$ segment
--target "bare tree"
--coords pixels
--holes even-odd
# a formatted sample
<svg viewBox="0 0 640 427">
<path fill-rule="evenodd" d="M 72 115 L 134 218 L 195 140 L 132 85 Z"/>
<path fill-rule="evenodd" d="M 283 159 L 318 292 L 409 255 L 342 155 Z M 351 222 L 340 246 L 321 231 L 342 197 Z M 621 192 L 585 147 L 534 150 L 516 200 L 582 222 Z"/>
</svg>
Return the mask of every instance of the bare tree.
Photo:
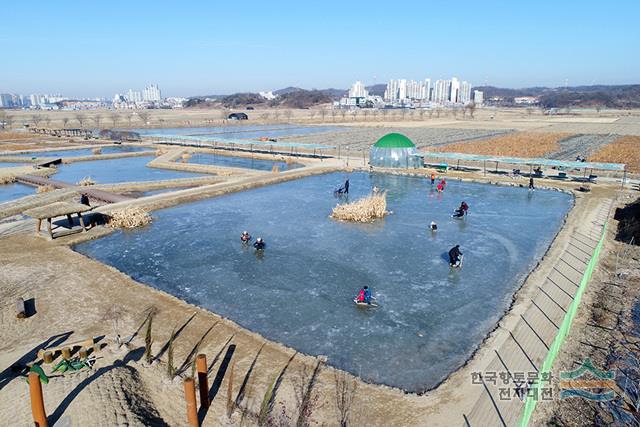
<svg viewBox="0 0 640 427">
<path fill-rule="evenodd" d="M 334 107 L 331 111 L 331 115 L 334 123 L 336 121 L 336 117 L 338 113 L 338 112 Z"/>
<path fill-rule="evenodd" d="M 406 112 L 406 108 L 403 107 L 401 110 L 401 115 L 402 121 L 404 121 L 406 116 L 407 110 Z"/>
<path fill-rule="evenodd" d="M 95 114 L 92 119 L 93 119 L 94 123 L 95 123 L 97 128 L 100 128 L 100 124 L 102 119 L 102 115 L 100 114 Z"/>
<path fill-rule="evenodd" d="M 425 110 L 421 108 L 418 112 L 420 120 L 422 121 L 424 118 L 425 114 Z"/>
<path fill-rule="evenodd" d="M 280 111 L 277 109 L 275 109 L 273 114 L 274 118 L 274 122 L 275 121 L 277 122 L 280 115 Z"/>
<path fill-rule="evenodd" d="M 285 110 L 284 114 L 287 120 L 287 122 L 290 122 L 293 114 L 292 110 L 288 109 L 286 110 Z"/>
<path fill-rule="evenodd" d="M 61 120 L 63 124 L 63 128 L 67 128 L 68 124 L 70 120 L 70 118 L 65 116 Z"/>
<path fill-rule="evenodd" d="M 322 120 L 322 122 L 324 122 L 327 112 L 325 107 L 322 107 L 319 112 Z"/>
<path fill-rule="evenodd" d="M 454 119 L 456 118 L 458 113 L 458 109 L 454 107 L 454 108 L 451 109 L 451 114 L 454 118 Z"/>
<path fill-rule="evenodd" d="M 409 110 L 409 119 L 412 120 L 413 120 L 415 115 L 415 111 L 416 110 L 413 109 Z"/>
<path fill-rule="evenodd" d="M 466 118 L 467 110 L 466 106 L 462 108 L 462 118 L 464 119 Z"/>
<path fill-rule="evenodd" d="M 268 112 L 263 112 L 262 114 L 261 112 L 260 118 L 265 122 L 269 121 L 268 120 L 269 114 Z"/>
<path fill-rule="evenodd" d="M 348 427 L 350 419 L 352 407 L 356 393 L 358 384 L 354 378 L 350 378 L 349 374 L 343 371 L 335 370 L 334 375 L 336 394 L 336 406 L 338 423 L 340 427 Z"/>
<path fill-rule="evenodd" d="M 369 114 L 369 109 L 366 108 L 362 110 L 362 113 L 364 117 L 364 121 L 366 122 Z"/>
<path fill-rule="evenodd" d="M 146 126 L 149 122 L 150 118 L 150 113 L 147 111 L 142 111 L 138 112 L 138 117 L 142 120 L 144 125 Z"/>
<path fill-rule="evenodd" d="M 3 129 L 5 129 L 7 119 L 8 115 L 7 114 L 4 110 L 0 110 L 0 127 Z"/>
<path fill-rule="evenodd" d="M 527 115 L 530 116 L 531 116 L 533 112 L 533 108 L 531 107 L 527 107 L 526 110 Z"/>
<path fill-rule="evenodd" d="M 386 109 L 381 110 L 381 112 L 383 120 L 387 120 L 386 119 L 389 113 L 389 110 L 385 108 Z"/>
<path fill-rule="evenodd" d="M 85 115 L 79 113 L 74 116 L 75 120 L 79 123 L 80 128 L 83 128 L 85 123 L 86 119 Z"/>
<path fill-rule="evenodd" d="M 596 107 L 596 111 L 599 115 L 600 114 L 602 107 L 601 105 L 597 105 Z"/>
<path fill-rule="evenodd" d="M 118 113 L 114 112 L 113 112 L 109 114 L 109 117 L 114 128 L 116 128 L 120 117 Z"/>
<path fill-rule="evenodd" d="M 132 113 L 127 116 L 128 126 L 131 127 L 132 125 L 132 121 L 135 113 L 132 112 Z"/>
<path fill-rule="evenodd" d="M 430 119 L 431 118 L 432 118 L 434 111 L 433 109 L 429 108 L 427 112 Z"/>
<path fill-rule="evenodd" d="M 442 108 L 438 107 L 435 112 L 436 112 L 436 117 L 439 118 L 442 110 L 440 109 Z"/>
<path fill-rule="evenodd" d="M 342 116 L 342 121 L 345 121 L 346 113 L 347 115 L 347 110 L 345 109 L 341 109 L 340 112 L 341 118 Z"/>
<path fill-rule="evenodd" d="M 52 119 L 47 115 L 46 115 L 43 120 L 47 128 L 49 128 L 51 127 L 51 123 Z"/>
<path fill-rule="evenodd" d="M 37 114 L 33 114 L 31 118 L 31 121 L 34 125 L 36 127 L 41 123 L 42 119 L 41 115 Z"/>
<path fill-rule="evenodd" d="M 476 106 L 475 102 L 472 102 L 467 105 L 468 111 L 469 109 L 470 118 L 474 119 L 474 115 L 476 107 Z"/>
</svg>

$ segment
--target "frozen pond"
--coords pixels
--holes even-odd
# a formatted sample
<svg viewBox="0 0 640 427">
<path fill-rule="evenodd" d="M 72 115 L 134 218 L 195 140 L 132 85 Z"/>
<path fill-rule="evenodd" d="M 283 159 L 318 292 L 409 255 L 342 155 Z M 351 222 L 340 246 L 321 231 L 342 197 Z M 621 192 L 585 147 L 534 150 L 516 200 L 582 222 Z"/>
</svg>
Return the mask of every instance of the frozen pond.
<svg viewBox="0 0 640 427">
<path fill-rule="evenodd" d="M 282 171 L 303 167 L 303 165 L 298 163 L 293 163 L 289 164 L 281 161 L 274 161 L 241 157 L 219 155 L 208 153 L 193 153 L 188 160 L 188 163 L 193 163 L 220 166 L 223 167 L 230 167 L 245 168 L 271 171 L 273 166 L 278 166 L 279 170 Z"/>
<path fill-rule="evenodd" d="M 32 152 L 16 154 L 14 155 L 16 156 L 38 158 L 59 158 L 70 157 L 93 156 L 93 148 L 87 148 L 85 149 L 75 149 L 40 152 Z M 106 147 L 101 147 L 101 154 L 110 154 L 125 153 L 145 151 L 153 151 L 153 148 L 133 146 L 108 146 Z"/>
<path fill-rule="evenodd" d="M 23 166 L 29 166 L 32 164 L 28 163 L 24 163 L 6 162 L 0 162 L 0 168 L 18 167 Z"/>
<path fill-rule="evenodd" d="M 156 218 L 149 227 L 131 232 L 121 232 L 77 246 L 76 250 L 114 266 L 140 281 L 221 314 L 262 335 L 309 354 L 328 356 L 329 363 L 372 381 L 419 392 L 433 387 L 465 362 L 508 307 L 513 294 L 547 248 L 573 203 L 572 196 L 556 191 L 538 191 L 481 184 L 449 182 L 444 193 L 435 195 L 428 181 L 418 178 L 354 173 L 350 175 L 352 199 L 369 193 L 373 185 L 388 190 L 388 208 L 393 214 L 371 225 L 334 222 L 328 216 L 336 201 L 331 191 L 345 180 L 343 172 L 302 179 L 166 209 L 153 213 Z M 362 285 L 370 285 L 381 307 L 369 310 L 354 306 L 351 298 Z M 257 256 L 252 248 L 243 248 L 238 237 L 244 229 L 267 240 L 265 255 Z M 451 271 L 445 253 L 457 243 L 465 255 L 463 269 Z M 471 206 L 469 216 L 463 221 L 451 219 L 451 212 L 463 199 Z M 432 219 L 439 223 L 439 231 L 434 235 L 426 229 Z"/>
<path fill-rule="evenodd" d="M 242 139 L 257 139 L 263 137 L 274 138 L 298 135 L 307 135 L 326 132 L 336 132 L 343 131 L 344 127 L 322 126 L 277 125 L 245 125 L 235 126 L 234 125 L 221 127 L 179 128 L 137 129 L 133 131 L 138 132 L 142 135 L 167 136 L 193 136 L 219 138 Z"/>
<path fill-rule="evenodd" d="M 204 175 L 200 174 L 146 167 L 146 164 L 152 159 L 149 157 L 129 157 L 119 159 L 90 161 L 65 164 L 60 166 L 57 173 L 51 176 L 52 179 L 70 183 L 76 183 L 86 177 L 90 177 L 99 184 L 128 182 L 135 181 L 143 181 L 164 180 L 181 178 L 200 177 Z"/>
<path fill-rule="evenodd" d="M 17 199 L 25 196 L 35 194 L 34 188 L 29 186 L 17 183 L 12 184 L 0 185 L 0 203 L 6 202 L 8 201 Z"/>
</svg>

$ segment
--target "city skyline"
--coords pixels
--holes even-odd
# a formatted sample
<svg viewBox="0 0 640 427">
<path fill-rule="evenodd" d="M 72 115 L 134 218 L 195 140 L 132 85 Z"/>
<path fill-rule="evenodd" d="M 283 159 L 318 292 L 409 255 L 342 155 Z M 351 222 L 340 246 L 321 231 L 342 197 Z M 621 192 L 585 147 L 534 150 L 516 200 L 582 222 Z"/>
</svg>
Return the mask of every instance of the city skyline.
<svg viewBox="0 0 640 427">
<path fill-rule="evenodd" d="M 634 20 L 640 10 L 638 2 L 620 1 L 614 9 L 589 0 L 576 5 L 541 0 L 534 5 L 462 2 L 455 7 L 456 22 L 439 18 L 455 11 L 445 3 L 408 2 L 401 8 L 364 7 L 361 3 L 325 2 L 300 8 L 298 3 L 284 1 L 273 3 L 250 2 L 240 10 L 232 3 L 215 4 L 185 3 L 178 8 L 159 7 L 149 2 L 74 5 L 26 2 L 9 2 L 4 8 L 6 19 L 0 27 L 0 39 L 5 47 L 0 75 L 0 92 L 21 93 L 63 93 L 70 97 L 111 97 L 125 87 L 142 87 L 149 81 L 159 82 L 167 96 L 186 96 L 271 90 L 291 86 L 307 88 L 346 88 L 357 79 L 368 84 L 383 83 L 399 75 L 430 75 L 436 78 L 462 74 L 479 86 L 486 85 L 514 88 L 537 86 L 555 87 L 600 84 L 632 84 L 640 73 L 640 59 L 630 53 L 640 31 Z M 27 31 L 23 24 L 24 16 L 31 22 Z M 64 30 L 57 30 L 56 23 L 64 23 Z M 75 22 L 82 30 L 73 30 Z"/>
</svg>

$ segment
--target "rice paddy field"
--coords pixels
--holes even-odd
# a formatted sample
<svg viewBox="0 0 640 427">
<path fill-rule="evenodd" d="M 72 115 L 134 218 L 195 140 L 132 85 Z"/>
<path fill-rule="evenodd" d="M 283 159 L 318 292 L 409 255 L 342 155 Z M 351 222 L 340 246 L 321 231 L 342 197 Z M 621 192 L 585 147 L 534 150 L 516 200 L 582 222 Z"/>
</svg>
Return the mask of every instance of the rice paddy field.
<svg viewBox="0 0 640 427">
<path fill-rule="evenodd" d="M 117 232 L 109 236 L 77 245 L 75 250 L 110 265 L 138 280 L 226 317 L 251 330 L 310 355 L 327 355 L 329 363 L 371 381 L 420 392 L 434 387 L 463 364 L 509 306 L 513 294 L 539 260 L 560 227 L 573 202 L 571 195 L 555 191 L 538 191 L 481 184 L 450 182 L 445 192 L 437 194 L 427 179 L 379 174 L 351 173 L 350 195 L 336 199 L 332 190 L 346 179 L 344 173 L 331 173 L 241 192 L 156 211 L 152 224 L 140 229 Z M 335 206 L 370 194 L 374 185 L 387 193 L 387 217 L 368 224 L 337 221 L 328 217 Z M 371 286 L 380 306 L 374 310 L 355 306 L 351 299 L 362 285 Z M 239 237 L 243 229 L 266 240 L 267 248 L 263 253 L 241 243 Z M 463 269 L 449 268 L 447 250 L 459 243 L 465 259 Z M 464 200 L 472 207 L 466 220 L 451 219 L 451 212 Z M 436 234 L 427 229 L 432 219 L 440 225 Z"/>
<path fill-rule="evenodd" d="M 412 140 L 418 148 L 446 145 L 455 142 L 472 141 L 511 133 L 514 130 L 506 129 L 464 129 L 432 128 L 428 127 L 420 128 L 367 127 L 360 127 L 356 128 L 345 128 L 345 131 L 338 133 L 315 134 L 295 138 L 295 142 L 317 144 L 323 144 L 358 150 L 367 149 L 380 138 L 389 133 L 395 132 L 404 134 Z M 284 142 L 288 138 L 282 138 Z"/>
<path fill-rule="evenodd" d="M 627 170 L 636 173 L 640 173 L 640 136 L 623 136 L 625 137 L 620 137 L 613 142 L 603 147 L 588 159 L 591 161 L 602 162 L 625 163 L 627 166 Z"/>
<path fill-rule="evenodd" d="M 571 134 L 561 133 L 518 132 L 513 134 L 504 135 L 478 141 L 468 142 L 462 142 L 443 145 L 429 151 L 452 152 L 470 154 L 500 156 L 525 157 L 544 157 L 550 153 L 559 151 L 561 147 L 559 141 L 563 139 L 568 138 Z"/>
</svg>

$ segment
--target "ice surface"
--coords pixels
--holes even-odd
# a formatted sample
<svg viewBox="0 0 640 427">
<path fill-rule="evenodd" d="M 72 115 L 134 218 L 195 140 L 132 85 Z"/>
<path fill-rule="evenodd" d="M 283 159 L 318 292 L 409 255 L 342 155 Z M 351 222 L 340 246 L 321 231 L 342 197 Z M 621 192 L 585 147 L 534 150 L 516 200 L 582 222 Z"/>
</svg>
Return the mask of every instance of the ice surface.
<svg viewBox="0 0 640 427">
<path fill-rule="evenodd" d="M 304 165 L 297 163 L 288 164 L 285 162 L 264 160 L 230 156 L 218 155 L 207 153 L 194 153 L 188 161 L 190 163 L 213 165 L 227 167 L 247 168 L 261 170 L 271 170 L 274 165 L 279 167 L 280 172 L 301 167 Z"/>
<path fill-rule="evenodd" d="M 422 391 L 434 387 L 468 358 L 509 305 L 514 292 L 545 251 L 573 203 L 570 195 L 553 191 L 529 192 L 525 189 L 450 181 L 442 194 L 434 193 L 429 182 L 419 178 L 359 173 L 350 174 L 351 200 L 369 193 L 373 185 L 388 190 L 388 207 L 394 214 L 372 224 L 340 223 L 327 217 L 337 202 L 332 191 L 346 179 L 342 172 L 293 181 L 175 207 L 153 213 L 156 221 L 144 229 L 119 233 L 79 245 L 76 250 L 112 265 L 139 280 L 227 317 L 252 330 L 308 354 L 327 355 L 330 364 L 356 374 L 369 381 L 396 386 L 411 391 Z M 354 305 L 351 298 L 362 285 L 370 285 L 381 307 L 367 310 Z M 239 237 L 244 229 L 268 242 L 263 257 L 242 246 Z M 464 268 L 451 271 L 445 253 L 457 243 L 464 254 Z M 451 213 L 464 199 L 470 205 L 469 217 L 462 221 L 451 219 Z M 439 224 L 436 235 L 427 230 L 432 219 Z"/>
<path fill-rule="evenodd" d="M 143 181 L 164 180 L 181 178 L 200 177 L 204 175 L 200 174 L 162 169 L 146 167 L 146 164 L 150 161 L 150 157 L 130 157 L 117 159 L 78 162 L 60 165 L 57 173 L 51 176 L 52 179 L 70 183 L 76 183 L 84 178 L 89 176 L 99 184 L 128 182 L 133 181 Z"/>
<path fill-rule="evenodd" d="M 35 194 L 34 188 L 29 186 L 17 183 L 10 184 L 0 185 L 0 203 L 8 201 L 17 199 L 25 196 Z"/>
<path fill-rule="evenodd" d="M 239 126 L 207 127 L 184 128 L 133 129 L 143 135 L 184 135 L 205 137 L 209 136 L 213 138 L 250 139 L 257 139 L 263 137 L 274 138 L 298 135 L 306 135 L 324 132 L 335 132 L 345 130 L 341 127 L 323 126 L 310 126 L 278 125 L 243 125 Z"/>
<path fill-rule="evenodd" d="M 92 147 L 85 149 L 77 149 L 41 152 L 32 152 L 15 154 L 14 156 L 40 158 L 58 158 L 73 157 L 90 156 L 94 155 Z M 110 154 L 125 153 L 145 151 L 153 151 L 154 148 L 133 146 L 110 146 L 108 147 L 101 147 L 101 154 Z"/>
</svg>

